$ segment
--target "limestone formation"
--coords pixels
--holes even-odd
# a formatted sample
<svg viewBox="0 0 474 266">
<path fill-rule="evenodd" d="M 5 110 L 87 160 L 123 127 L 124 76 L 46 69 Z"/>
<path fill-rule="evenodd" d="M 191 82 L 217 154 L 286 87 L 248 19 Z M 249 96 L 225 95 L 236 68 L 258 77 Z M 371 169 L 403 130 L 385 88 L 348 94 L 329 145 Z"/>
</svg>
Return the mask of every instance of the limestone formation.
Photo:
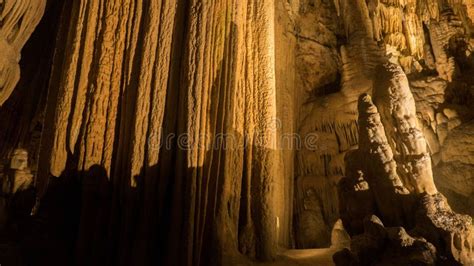
<svg viewBox="0 0 474 266">
<path fill-rule="evenodd" d="M 7 224 L 11 212 L 16 210 L 11 210 L 11 201 L 16 195 L 31 188 L 33 183 L 33 177 L 28 166 L 28 152 L 23 149 L 15 149 L 8 163 L 0 176 L 1 191 L 0 192 L 0 226 L 3 231 Z"/>
<path fill-rule="evenodd" d="M 452 199 L 451 204 L 454 210 L 468 214 L 474 217 L 474 200 L 473 196 L 474 180 L 474 165 L 472 159 L 472 154 L 474 150 L 472 138 L 474 130 L 472 121 L 460 126 L 452 130 L 446 138 L 445 142 L 440 152 L 440 163 L 434 169 L 435 178 L 437 185 L 443 193 L 448 199 Z"/>
<path fill-rule="evenodd" d="M 387 60 L 400 66 L 405 74 L 409 74 L 408 78 L 417 108 L 412 117 L 418 120 L 418 128 L 423 134 L 428 146 L 427 153 L 432 155 L 432 166 L 437 165 L 440 161 L 440 151 L 444 141 L 452 129 L 460 125 L 462 120 L 472 119 L 471 112 L 464 108 L 471 105 L 467 103 L 453 107 L 451 103 L 467 101 L 472 97 L 470 92 L 460 93 L 464 90 L 470 91 L 472 81 L 464 82 L 471 74 L 469 65 L 472 59 L 467 58 L 472 51 L 471 36 L 468 29 L 472 27 L 472 22 L 468 14 L 472 11 L 472 5 L 458 1 L 372 1 L 334 1 L 335 15 L 339 15 L 340 23 L 338 28 L 334 22 L 319 21 L 325 25 L 325 32 L 322 36 L 337 36 L 341 66 L 338 70 L 341 78 L 329 86 L 320 86 L 327 83 L 322 81 L 318 84 L 311 79 L 321 73 L 318 66 L 336 60 L 327 58 L 328 52 L 323 56 L 317 54 L 317 48 L 309 54 L 303 45 L 300 52 L 306 56 L 296 63 L 304 74 L 297 77 L 297 87 L 307 88 L 306 84 L 311 83 L 311 87 L 315 88 L 309 95 L 303 96 L 302 107 L 299 111 L 298 131 L 303 137 L 315 134 L 319 136 L 319 148 L 311 150 L 303 149 L 297 151 L 297 179 L 304 179 L 303 184 L 310 184 L 323 195 L 325 191 L 333 191 L 339 179 L 345 175 L 344 158 L 349 151 L 356 149 L 359 141 L 357 129 L 357 99 L 360 94 L 372 91 L 373 83 L 380 71 L 374 68 Z M 323 216 L 330 217 L 330 228 L 337 218 L 337 210 L 332 203 L 338 200 L 330 196 L 322 198 Z M 445 108 L 457 110 L 456 118 L 445 120 L 443 112 Z M 305 10 L 304 18 L 311 12 L 315 15 L 322 11 Z M 305 20 L 299 21 L 296 15 L 295 25 L 310 23 Z M 324 67 L 325 70 L 337 71 L 334 67 Z M 313 1 L 315 6 L 326 1 Z M 302 38 L 299 42 L 305 44 L 308 39 Z M 438 124 L 435 117 L 440 117 L 442 123 Z M 324 10 L 322 3 L 318 10 Z M 331 41 L 325 47 L 332 47 Z M 332 9 L 326 6 L 327 13 Z M 459 79 L 463 80 L 458 86 Z M 312 72 L 306 71 L 310 67 Z M 407 189 L 412 189 L 410 184 Z"/>
<path fill-rule="evenodd" d="M 28 166 L 28 152 L 23 149 L 15 149 L 12 154 L 10 162 L 2 178 L 2 195 L 13 195 L 20 191 L 26 190 L 32 185 L 33 181 L 33 177 Z"/>
<path fill-rule="evenodd" d="M 435 194 L 437 191 L 434 184 L 432 171 L 430 154 L 427 149 L 427 144 L 417 118 L 415 102 L 409 87 L 408 80 L 401 67 L 394 64 L 388 63 L 379 68 L 378 74 L 374 83 L 374 89 L 373 93 L 375 103 L 378 107 L 384 127 L 380 131 L 384 129 L 388 139 L 387 143 L 390 145 L 394 155 L 397 159 L 397 169 L 403 180 L 405 185 L 409 190 L 418 194 L 422 193 Z M 360 142 L 361 147 L 365 147 L 365 143 Z M 360 111 L 364 109 L 359 108 Z M 359 120 L 361 116 L 359 113 Z"/>
<path fill-rule="evenodd" d="M 379 75 L 374 84 L 374 103 L 369 95 L 363 94 L 359 99 L 359 149 L 354 152 L 358 157 L 347 157 L 347 176 L 340 181 L 341 217 L 345 226 L 352 237 L 351 250 L 338 253 L 333 257 L 336 264 L 341 265 L 348 261 L 363 265 L 394 263 L 422 259 L 424 264 L 432 265 L 436 262 L 470 264 L 473 257 L 472 245 L 474 230 L 471 217 L 455 213 L 450 207 L 446 198 L 438 192 L 433 179 L 431 160 L 423 134 L 418 124 L 414 100 L 405 75 L 400 66 L 388 62 L 380 67 Z M 352 182 L 360 182 L 362 174 L 367 181 L 364 192 L 368 195 L 363 198 L 357 197 L 359 186 L 352 186 Z M 419 254 L 401 250 L 412 245 L 419 246 L 413 249 L 424 252 Z M 363 212 L 361 207 L 351 208 L 358 205 L 375 206 Z M 384 245 L 388 235 L 395 245 Z M 384 224 L 390 227 L 384 232 Z M 359 176 L 353 175 L 357 171 Z M 368 255 L 376 253 L 382 255 Z"/>
<path fill-rule="evenodd" d="M 223 259 L 231 259 L 241 253 L 253 258 L 268 260 L 274 258 L 278 242 L 285 246 L 289 245 L 291 197 L 285 197 L 290 190 L 288 177 L 283 175 L 277 162 L 281 155 L 277 148 L 277 141 L 274 15 L 273 1 L 100 1 L 80 0 L 64 6 L 71 13 L 63 18 L 55 62 L 59 66 L 53 70 L 46 112 L 47 121 L 41 149 L 38 183 L 40 197 L 47 193 L 48 184 L 55 178 L 62 178 L 73 170 L 87 176 L 91 167 L 101 165 L 112 185 L 113 200 L 110 206 L 110 217 L 103 217 L 103 222 L 116 229 L 115 235 L 126 234 L 119 225 L 134 224 L 129 229 L 134 238 L 105 242 L 115 247 L 109 255 L 119 257 L 124 264 L 149 263 L 158 259 L 184 265 L 194 265 L 212 263 L 221 264 Z M 88 238 L 85 227 L 79 227 L 85 236 L 78 241 L 80 248 L 94 240 Z M 80 264 L 91 264 L 88 251 L 84 247 Z M 168 251 L 158 254 L 151 252 L 158 245 Z M 128 197 L 129 193 L 139 193 L 139 197 Z M 217 252 L 206 252 L 211 247 Z M 222 143 L 218 136 L 226 137 Z"/>
<path fill-rule="evenodd" d="M 367 217 L 364 221 L 364 234 L 355 236 L 351 243 L 350 250 L 346 248 L 334 254 L 333 259 L 336 265 L 435 265 L 437 258 L 437 249 L 423 238 L 419 237 L 413 237 L 408 234 L 403 227 L 385 227 L 383 223 L 376 216 L 372 215 Z"/>
<path fill-rule="evenodd" d="M 335 224 L 332 230 L 331 235 L 331 247 L 336 248 L 341 248 L 348 247 L 350 244 L 350 237 L 344 227 L 343 223 L 341 219 L 339 219 Z"/>
<path fill-rule="evenodd" d="M 0 0 L 0 160 L 9 160 L 18 146 L 28 151 L 28 168 L 15 170 L 0 165 L 8 199 L 0 203 L 12 218 L 5 230 L 0 230 L 0 264 L 6 239 L 23 251 L 27 264 L 56 265 L 252 265 L 257 263 L 330 265 L 331 255 L 340 248 L 348 248 L 334 257 L 340 263 L 391 262 L 397 264 L 467 261 L 469 240 L 469 217 L 457 213 L 473 214 L 472 152 L 472 127 L 474 96 L 474 2 L 470 0 L 19 0 Z"/>
</svg>

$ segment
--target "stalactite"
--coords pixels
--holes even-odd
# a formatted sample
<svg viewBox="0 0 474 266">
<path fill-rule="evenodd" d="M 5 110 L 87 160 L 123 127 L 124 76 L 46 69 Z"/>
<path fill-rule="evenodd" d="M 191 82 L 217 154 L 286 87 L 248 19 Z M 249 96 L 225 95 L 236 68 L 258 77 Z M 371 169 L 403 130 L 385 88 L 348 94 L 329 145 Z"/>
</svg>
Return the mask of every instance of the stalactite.
<svg viewBox="0 0 474 266">
<path fill-rule="evenodd" d="M 391 46 L 396 48 L 399 51 L 403 51 L 407 49 L 406 40 L 405 35 L 399 32 L 395 33 L 393 33 L 386 36 L 385 35 L 384 42 L 387 46 Z"/>
<path fill-rule="evenodd" d="M 380 0 L 380 2 L 386 5 L 390 5 L 396 7 L 403 7 L 407 4 L 407 0 Z"/>
<path fill-rule="evenodd" d="M 439 4 L 438 6 L 439 1 L 427 0 L 417 0 L 416 5 L 416 12 L 418 16 L 423 22 L 428 23 L 432 20 L 438 20 L 440 11 L 440 9 Z"/>
<path fill-rule="evenodd" d="M 455 15 L 457 15 L 459 18 L 463 23 L 462 23 L 467 35 L 470 36 L 470 35 L 472 31 L 473 23 L 472 19 L 474 19 L 474 16 L 472 15 L 472 11 L 469 10 L 472 9 L 472 6 L 469 6 L 469 1 L 461 0 L 447 0 L 448 5 L 451 7 Z"/>
<path fill-rule="evenodd" d="M 334 5 L 336 9 L 337 15 L 340 16 L 341 14 L 341 6 L 340 8 L 341 3 L 340 2 L 342 1 L 338 0 L 334 0 Z"/>
<path fill-rule="evenodd" d="M 402 32 L 402 17 L 403 19 L 402 9 L 398 7 L 389 6 L 383 5 L 379 5 L 379 15 L 378 19 L 380 20 L 380 24 L 382 29 L 383 34 L 389 34 Z"/>
<path fill-rule="evenodd" d="M 370 27 L 369 12 L 367 5 L 365 1 L 357 0 L 355 1 L 341 0 L 339 6 L 340 12 L 339 12 L 344 19 L 344 25 L 346 33 L 347 38 L 359 36 L 359 34 L 369 37 L 373 36 L 372 28 Z M 363 25 L 362 27 L 354 25 Z"/>
<path fill-rule="evenodd" d="M 306 120 L 305 122 L 308 126 L 301 129 L 302 137 L 303 141 L 310 136 L 315 136 L 317 146 L 310 148 L 302 146 L 302 150 L 298 151 L 298 161 L 301 170 L 297 172 L 299 176 L 311 176 L 315 175 L 328 177 L 339 176 L 343 174 L 344 164 L 344 154 L 358 144 L 357 121 L 349 117 L 346 119 L 322 120 Z"/>
<path fill-rule="evenodd" d="M 446 10 L 441 13 L 439 21 L 434 22 L 429 25 L 430 39 L 436 64 L 436 68 L 440 77 L 448 81 L 452 81 L 456 66 L 454 59 L 450 54 L 449 49 L 449 42 L 454 37 L 464 36 L 464 29 L 461 22 L 452 12 L 451 10 Z"/>
<path fill-rule="evenodd" d="M 408 11 L 410 9 L 407 9 L 404 14 L 405 19 L 403 25 L 404 30 L 404 34 L 406 38 L 408 47 L 410 51 L 410 54 L 414 56 L 418 60 L 423 58 L 424 52 L 424 46 L 425 42 L 423 26 L 421 21 L 417 15 L 414 12 Z"/>
</svg>

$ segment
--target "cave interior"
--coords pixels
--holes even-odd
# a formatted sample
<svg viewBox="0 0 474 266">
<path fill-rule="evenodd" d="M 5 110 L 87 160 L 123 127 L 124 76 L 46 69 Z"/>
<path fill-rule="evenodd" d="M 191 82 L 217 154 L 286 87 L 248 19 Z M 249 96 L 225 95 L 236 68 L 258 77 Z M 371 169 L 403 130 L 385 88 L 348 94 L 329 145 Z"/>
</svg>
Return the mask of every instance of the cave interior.
<svg viewBox="0 0 474 266">
<path fill-rule="evenodd" d="M 24 0 L 0 0 L 0 265 L 338 265 L 474 265 L 474 39 L 474 0 Z"/>
</svg>

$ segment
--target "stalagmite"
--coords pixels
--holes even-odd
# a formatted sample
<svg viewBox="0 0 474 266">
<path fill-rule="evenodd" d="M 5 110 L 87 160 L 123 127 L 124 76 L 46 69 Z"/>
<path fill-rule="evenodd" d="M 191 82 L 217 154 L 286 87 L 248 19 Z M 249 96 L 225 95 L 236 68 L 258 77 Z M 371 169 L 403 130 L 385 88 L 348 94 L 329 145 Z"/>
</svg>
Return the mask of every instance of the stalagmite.
<svg viewBox="0 0 474 266">
<path fill-rule="evenodd" d="M 426 143 L 422 132 L 418 127 L 414 100 L 405 75 L 400 67 L 391 63 L 387 63 L 379 67 L 380 76 L 375 80 L 374 91 L 375 105 L 371 102 L 371 97 L 365 94 L 361 95 L 358 106 L 359 112 L 360 141 L 356 159 L 349 157 L 347 161 L 347 176 L 340 182 L 341 216 L 346 227 L 352 235 L 351 251 L 346 250 L 336 253 L 333 258 L 337 265 L 346 265 L 348 261 L 366 264 L 379 263 L 400 263 L 399 261 L 419 261 L 418 257 L 429 260 L 424 263 L 431 263 L 435 261 L 468 265 L 472 262 L 473 253 L 472 246 L 474 228 L 471 217 L 453 212 L 444 196 L 438 192 L 433 180 L 430 155 L 426 152 Z M 411 252 L 424 252 L 417 248 L 408 253 L 402 249 L 413 245 L 390 238 L 393 230 L 403 231 L 407 238 L 415 238 L 424 243 L 426 250 L 431 250 L 429 255 L 411 255 Z M 353 174 L 357 172 L 363 173 L 368 185 L 365 190 L 367 195 L 363 198 L 355 194 L 356 186 L 351 190 L 351 182 L 362 179 Z M 370 208 L 361 213 L 361 207 L 351 209 L 351 206 L 370 205 L 371 199 L 372 195 L 375 208 Z M 377 249 L 377 255 L 369 256 L 367 251 Z M 362 240 L 367 238 L 376 239 L 376 243 Z M 383 244 L 395 240 L 397 244 Z M 399 173 L 403 178 L 399 179 Z"/>
<path fill-rule="evenodd" d="M 398 176 L 395 166 L 394 154 L 385 135 L 384 128 L 381 121 L 381 118 L 369 95 L 363 94 L 360 99 L 358 108 L 359 110 L 359 125 L 360 129 L 359 133 L 360 139 L 359 143 L 360 147 L 359 150 L 369 154 L 372 164 L 370 167 L 372 171 L 370 178 L 375 178 L 373 181 L 377 187 L 384 187 L 390 191 L 385 191 L 375 192 L 385 195 L 385 193 L 408 194 L 408 191 Z M 387 178 L 387 180 L 383 180 L 383 178 Z"/>
<path fill-rule="evenodd" d="M 381 115 L 388 141 L 398 161 L 399 170 L 408 188 L 417 193 L 422 193 L 435 194 L 437 191 L 434 184 L 431 166 L 431 159 L 427 150 L 427 144 L 418 121 L 416 114 L 416 108 L 414 99 L 409 87 L 408 80 L 401 67 L 391 63 L 387 63 L 380 67 L 374 83 L 374 101 L 378 108 Z"/>
<path fill-rule="evenodd" d="M 451 82 L 456 68 L 455 62 L 449 50 L 449 42 L 454 37 L 459 37 L 464 35 L 464 30 L 461 23 L 451 10 L 445 10 L 440 15 L 440 20 L 429 24 L 430 37 L 434 56 L 436 63 L 436 68 L 440 76 L 444 79 Z"/>
</svg>

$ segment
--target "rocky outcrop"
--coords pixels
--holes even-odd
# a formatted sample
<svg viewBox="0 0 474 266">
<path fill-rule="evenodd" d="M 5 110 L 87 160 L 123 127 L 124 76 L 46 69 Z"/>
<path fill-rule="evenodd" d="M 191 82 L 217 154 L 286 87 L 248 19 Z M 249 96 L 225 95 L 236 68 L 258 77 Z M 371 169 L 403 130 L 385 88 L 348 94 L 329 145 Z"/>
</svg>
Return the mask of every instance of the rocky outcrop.
<svg viewBox="0 0 474 266">
<path fill-rule="evenodd" d="M 348 261 L 362 265 L 392 263 L 422 259 L 422 263 L 432 265 L 436 262 L 470 264 L 474 256 L 472 249 L 474 230 L 471 217 L 453 212 L 444 196 L 438 192 L 433 179 L 431 158 L 426 149 L 427 144 L 416 118 L 415 102 L 409 88 L 407 79 L 400 66 L 388 63 L 380 67 L 379 75 L 374 84 L 374 103 L 369 95 L 365 94 L 359 98 L 359 148 L 354 153 L 355 157 L 348 156 L 346 162 L 348 175 L 340 181 L 341 215 L 342 221 L 352 236 L 351 249 L 337 253 L 333 260 L 340 266 Z M 370 208 L 351 207 L 356 205 L 374 206 Z M 359 189 L 363 183 L 362 179 L 366 180 L 365 190 Z M 361 190 L 368 196 L 361 198 Z M 388 236 L 392 244 L 385 244 Z M 385 231 L 384 224 L 390 227 Z M 380 254 L 371 257 L 367 254 Z"/>
<path fill-rule="evenodd" d="M 372 215 L 367 217 L 364 221 L 364 234 L 358 235 L 354 237 L 351 243 L 350 250 L 346 248 L 334 254 L 333 259 L 336 265 L 429 265 L 435 265 L 436 261 L 437 251 L 435 247 L 425 239 L 420 237 L 413 237 L 408 234 L 403 227 L 385 227 L 383 223 L 376 216 Z"/>
<path fill-rule="evenodd" d="M 474 228 L 471 217 L 453 212 L 450 207 L 446 198 L 442 194 L 438 193 L 433 195 L 423 195 L 420 200 L 418 209 L 416 213 L 416 224 L 413 233 L 424 237 L 438 249 L 438 255 L 442 258 L 446 257 L 449 260 L 453 260 L 464 265 L 469 265 L 473 263 L 473 252 Z"/>
</svg>

